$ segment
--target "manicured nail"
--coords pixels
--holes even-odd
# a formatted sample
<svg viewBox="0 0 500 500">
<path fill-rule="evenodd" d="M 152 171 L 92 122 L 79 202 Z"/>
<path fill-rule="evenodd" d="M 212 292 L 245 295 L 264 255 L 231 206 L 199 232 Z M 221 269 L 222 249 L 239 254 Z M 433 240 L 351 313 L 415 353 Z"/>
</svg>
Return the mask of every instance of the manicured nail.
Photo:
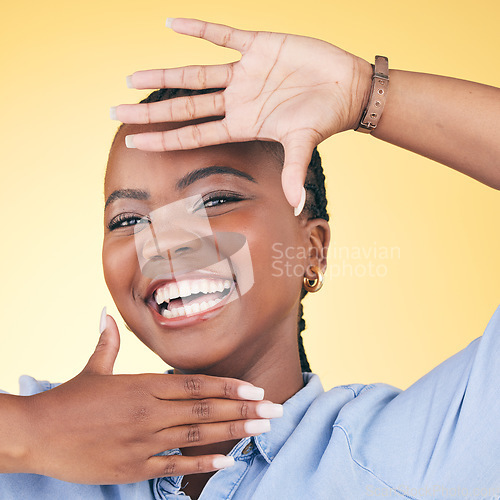
<svg viewBox="0 0 500 500">
<path fill-rule="evenodd" d="M 261 401 L 264 397 L 264 389 L 249 385 L 242 385 L 238 387 L 237 392 L 238 396 L 243 399 L 257 401 Z"/>
<path fill-rule="evenodd" d="M 136 146 L 134 144 L 134 135 L 127 135 L 125 138 L 125 143 L 127 148 L 136 148 Z"/>
<path fill-rule="evenodd" d="M 105 306 L 102 310 L 100 318 L 100 333 L 101 335 L 106 328 L 107 324 L 107 309 Z"/>
<path fill-rule="evenodd" d="M 270 420 L 250 420 L 244 423 L 244 429 L 247 434 L 252 435 L 256 435 L 271 431 L 271 425 Z"/>
<path fill-rule="evenodd" d="M 234 466 L 235 462 L 234 458 L 231 456 L 220 456 L 222 457 L 217 457 L 214 459 L 212 464 L 214 469 L 222 469 Z"/>
<path fill-rule="evenodd" d="M 134 88 L 132 81 L 132 75 L 128 75 L 127 77 L 126 75 L 126 84 L 128 88 Z"/>
<path fill-rule="evenodd" d="M 279 404 L 267 403 L 261 403 L 256 407 L 256 411 L 257 415 L 263 418 L 275 418 L 283 416 L 283 406 Z"/>
<path fill-rule="evenodd" d="M 172 28 L 172 24 L 175 18 L 167 18 L 166 21 L 166 27 L 168 28 Z"/>
<path fill-rule="evenodd" d="M 302 189 L 300 201 L 297 207 L 294 208 L 294 214 L 295 216 L 299 216 L 303 209 L 305 204 L 306 198 L 306 192 L 304 187 L 302 187 Z"/>
<path fill-rule="evenodd" d="M 116 106 L 112 106 L 110 109 L 110 118 L 113 120 L 117 120 L 117 116 L 116 111 L 117 107 Z"/>
</svg>

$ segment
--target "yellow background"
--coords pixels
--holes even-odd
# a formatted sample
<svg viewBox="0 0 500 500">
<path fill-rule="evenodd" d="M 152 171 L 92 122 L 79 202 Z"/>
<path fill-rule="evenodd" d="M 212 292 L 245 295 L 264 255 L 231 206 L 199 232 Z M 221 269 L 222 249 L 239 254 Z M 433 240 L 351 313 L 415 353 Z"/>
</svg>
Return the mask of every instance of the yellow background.
<svg viewBox="0 0 500 500">
<path fill-rule="evenodd" d="M 1 164 L 0 198 L 2 221 L 0 276 L 0 387 L 16 393 L 18 375 L 26 373 L 42 379 L 64 381 L 78 373 L 97 343 L 99 312 L 104 305 L 117 317 L 102 277 L 100 255 L 102 232 L 102 181 L 108 148 L 116 127 L 108 118 L 109 105 L 136 101 L 146 93 L 126 89 L 125 76 L 138 69 L 231 61 L 237 53 L 173 33 L 164 27 L 165 17 L 196 17 L 244 28 L 298 33 L 323 38 L 372 62 L 376 54 L 388 55 L 391 67 L 438 73 L 500 86 L 498 0 L 403 2 L 399 0 L 343 2 L 299 1 L 189 1 L 183 2 L 110 0 L 83 2 L 19 0 L 3 6 L 0 18 Z M 332 257 L 324 291 L 305 300 L 308 330 L 304 338 L 312 367 L 328 386 L 353 382 L 387 382 L 404 388 L 481 334 L 500 300 L 499 231 L 500 193 L 431 161 L 352 131 L 328 140 L 321 148 L 326 168 L 336 259 Z M 122 348 L 116 367 L 117 372 L 164 371 L 164 364 L 139 343 L 121 322 Z M 391 260 L 373 256 L 384 246 L 398 249 Z M 384 276 L 364 276 L 370 263 Z M 369 259 L 356 259 L 356 248 L 373 254 Z"/>
</svg>

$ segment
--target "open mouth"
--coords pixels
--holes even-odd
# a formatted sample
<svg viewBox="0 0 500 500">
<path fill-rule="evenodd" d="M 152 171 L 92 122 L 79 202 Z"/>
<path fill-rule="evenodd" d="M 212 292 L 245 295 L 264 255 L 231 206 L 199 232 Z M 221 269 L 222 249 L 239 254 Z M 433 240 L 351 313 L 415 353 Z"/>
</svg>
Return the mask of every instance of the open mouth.
<svg viewBox="0 0 500 500">
<path fill-rule="evenodd" d="M 168 319 L 190 316 L 213 309 L 229 295 L 233 288 L 234 281 L 232 279 L 212 278 L 199 278 L 197 279 L 186 279 L 165 283 L 158 287 L 153 293 L 153 298 L 159 314 Z"/>
</svg>

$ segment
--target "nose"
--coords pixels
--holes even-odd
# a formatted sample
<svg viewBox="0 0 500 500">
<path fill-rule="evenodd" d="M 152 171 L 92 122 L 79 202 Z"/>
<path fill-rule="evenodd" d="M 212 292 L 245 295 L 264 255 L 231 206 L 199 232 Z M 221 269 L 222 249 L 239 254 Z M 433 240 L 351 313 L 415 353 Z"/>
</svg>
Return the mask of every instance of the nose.
<svg viewBox="0 0 500 500">
<path fill-rule="evenodd" d="M 202 244 L 201 238 L 194 233 L 183 229 L 172 229 L 167 231 L 162 231 L 159 233 L 153 232 L 152 238 L 145 242 L 142 251 L 143 257 L 146 261 L 159 256 L 165 259 L 170 260 L 184 256 L 188 254 L 200 251 Z"/>
</svg>

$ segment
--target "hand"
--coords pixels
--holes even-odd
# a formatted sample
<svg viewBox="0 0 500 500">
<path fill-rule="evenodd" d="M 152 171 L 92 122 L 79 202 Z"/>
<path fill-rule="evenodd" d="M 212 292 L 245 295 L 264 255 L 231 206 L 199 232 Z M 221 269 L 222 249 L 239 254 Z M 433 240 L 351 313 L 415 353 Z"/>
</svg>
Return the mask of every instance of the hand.
<svg viewBox="0 0 500 500">
<path fill-rule="evenodd" d="M 49 391 L 23 398 L 29 420 L 28 452 L 22 472 L 32 472 L 76 483 L 103 484 L 129 483 L 157 477 L 208 472 L 223 467 L 219 459 L 224 455 L 194 456 L 154 456 L 163 451 L 179 447 L 194 446 L 237 439 L 254 434 L 245 424 L 251 419 L 259 419 L 257 406 L 267 403 L 244 400 L 244 387 L 248 398 L 259 400 L 259 390 L 248 383 L 232 379 L 195 375 L 166 375 L 154 374 L 132 375 L 112 375 L 112 370 L 119 348 L 119 335 L 115 321 L 108 315 L 107 324 L 94 353 L 83 371 L 73 379 Z"/>
<path fill-rule="evenodd" d="M 282 179 L 284 192 L 290 204 L 295 207 L 299 204 L 308 166 L 313 149 L 322 141 L 335 133 L 354 128 L 357 124 L 370 92 L 372 69 L 369 63 L 326 42 L 308 37 L 275 33 L 243 31 L 224 26 L 191 19 L 173 19 L 172 27 L 176 32 L 205 39 L 218 45 L 238 50 L 243 55 L 238 62 L 217 66 L 197 66 L 160 70 L 138 71 L 129 78 L 132 86 L 139 89 L 154 88 L 225 88 L 221 92 L 191 97 L 181 97 L 163 102 L 147 104 L 121 105 L 116 108 L 116 118 L 125 123 L 181 122 L 209 117 L 223 117 L 222 119 L 163 132 L 142 133 L 133 136 L 133 146 L 144 150 L 159 151 L 189 149 L 223 143 L 256 140 L 280 141 L 286 151 Z"/>
</svg>

